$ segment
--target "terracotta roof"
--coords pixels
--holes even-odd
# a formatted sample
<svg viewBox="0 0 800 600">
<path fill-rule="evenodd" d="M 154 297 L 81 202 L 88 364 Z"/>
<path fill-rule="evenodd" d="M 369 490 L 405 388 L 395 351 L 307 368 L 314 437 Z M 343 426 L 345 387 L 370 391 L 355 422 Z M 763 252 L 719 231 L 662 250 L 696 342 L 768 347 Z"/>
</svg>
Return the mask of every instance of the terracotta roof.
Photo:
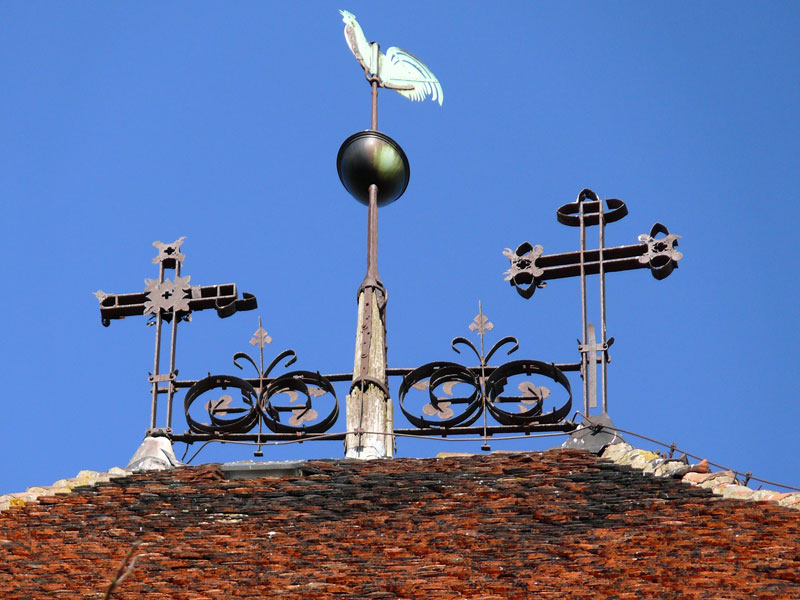
<svg viewBox="0 0 800 600">
<path fill-rule="evenodd" d="M 436 459 L 401 459 L 378 461 L 311 461 L 304 464 L 304 474 L 273 478 L 226 480 L 218 464 L 132 475 L 6 510 L 0 514 L 0 585 L 4 598 L 100 598 L 124 556 L 134 544 L 140 557 L 129 577 L 115 590 L 113 598 L 146 599 L 189 598 L 457 598 L 800 598 L 800 513 L 770 502 L 745 502 L 724 498 L 673 479 L 659 479 L 579 450 L 554 451 Z"/>
</svg>

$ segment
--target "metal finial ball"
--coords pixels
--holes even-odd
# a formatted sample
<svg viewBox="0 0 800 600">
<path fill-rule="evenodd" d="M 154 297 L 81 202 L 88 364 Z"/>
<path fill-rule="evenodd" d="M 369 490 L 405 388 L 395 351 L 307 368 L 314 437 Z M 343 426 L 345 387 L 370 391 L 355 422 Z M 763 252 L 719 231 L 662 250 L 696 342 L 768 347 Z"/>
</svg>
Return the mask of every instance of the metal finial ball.
<svg viewBox="0 0 800 600">
<path fill-rule="evenodd" d="M 352 135 L 342 144 L 337 157 L 337 169 L 341 182 L 349 193 L 357 200 L 365 205 L 369 203 L 369 186 L 375 184 L 378 188 L 378 206 L 384 206 L 398 199 L 404 192 L 409 182 L 410 170 L 408 159 L 399 144 L 383 133 L 373 130 L 365 130 Z"/>
</svg>

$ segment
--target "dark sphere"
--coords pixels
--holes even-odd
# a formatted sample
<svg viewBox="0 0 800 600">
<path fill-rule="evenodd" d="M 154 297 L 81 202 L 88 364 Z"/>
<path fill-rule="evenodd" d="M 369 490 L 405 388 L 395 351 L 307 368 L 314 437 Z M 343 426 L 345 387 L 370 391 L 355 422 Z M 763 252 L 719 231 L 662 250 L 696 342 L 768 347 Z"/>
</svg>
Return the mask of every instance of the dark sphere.
<svg viewBox="0 0 800 600">
<path fill-rule="evenodd" d="M 378 206 L 384 206 L 398 199 L 404 192 L 409 182 L 410 172 L 409 162 L 402 148 L 390 137 L 378 131 L 366 130 L 352 135 L 342 144 L 337 157 L 337 169 L 341 182 L 350 194 L 361 203 L 368 205 L 370 185 L 375 184 L 378 188 Z"/>
</svg>

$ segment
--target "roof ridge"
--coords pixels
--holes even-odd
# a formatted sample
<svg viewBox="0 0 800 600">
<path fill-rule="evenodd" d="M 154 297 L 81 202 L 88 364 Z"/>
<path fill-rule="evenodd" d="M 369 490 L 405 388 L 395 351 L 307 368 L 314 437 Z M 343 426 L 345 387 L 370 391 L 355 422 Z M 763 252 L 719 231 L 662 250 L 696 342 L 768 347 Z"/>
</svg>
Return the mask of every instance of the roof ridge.
<svg viewBox="0 0 800 600">
<path fill-rule="evenodd" d="M 600 453 L 601 458 L 608 460 L 618 465 L 625 466 L 659 478 L 679 478 L 685 483 L 698 487 L 709 489 L 715 494 L 723 498 L 753 501 L 768 501 L 789 508 L 800 510 L 800 492 L 779 492 L 772 490 L 755 490 L 739 482 L 732 470 L 711 472 L 708 461 L 704 459 L 697 464 L 689 464 L 685 458 L 678 459 L 665 456 L 658 452 L 644 450 L 635 448 L 629 444 L 623 442 L 608 446 Z"/>
<path fill-rule="evenodd" d="M 710 489 L 715 494 L 723 498 L 753 501 L 768 501 L 784 507 L 800 510 L 800 492 L 779 492 L 772 490 L 755 490 L 739 482 L 732 470 L 712 472 L 706 459 L 691 465 L 686 458 L 670 458 L 658 452 L 635 448 L 629 444 L 623 442 L 608 446 L 600 453 L 600 457 L 621 466 L 628 466 L 643 473 L 659 478 L 678 479 L 692 486 Z M 12 507 L 21 506 L 36 501 L 41 497 L 69 494 L 75 489 L 90 487 L 115 479 L 127 477 L 136 474 L 135 470 L 113 467 L 106 471 L 81 470 L 75 477 L 58 480 L 49 486 L 32 486 L 22 492 L 0 495 L 0 512 Z M 443 452 L 431 457 L 398 457 L 391 460 L 429 460 L 434 459 L 484 457 L 499 454 L 522 454 L 547 452 L 540 450 L 515 450 L 511 451 L 496 451 L 489 454 Z M 328 467 L 339 467 L 338 462 L 347 463 L 346 459 L 314 459 L 305 462 L 321 464 L 326 463 Z M 182 467 L 197 471 L 220 463 L 205 463 L 201 465 Z M 151 470 L 148 475 L 152 476 L 157 473 Z"/>
</svg>

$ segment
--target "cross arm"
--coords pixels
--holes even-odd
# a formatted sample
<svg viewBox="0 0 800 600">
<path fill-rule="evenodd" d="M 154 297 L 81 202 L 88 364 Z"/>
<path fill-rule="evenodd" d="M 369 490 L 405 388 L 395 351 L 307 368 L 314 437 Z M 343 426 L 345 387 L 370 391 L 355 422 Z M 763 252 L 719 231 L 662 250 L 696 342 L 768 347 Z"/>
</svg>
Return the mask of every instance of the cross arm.
<svg viewBox="0 0 800 600">
<path fill-rule="evenodd" d="M 589 250 L 583 251 L 583 268 L 587 275 L 599 274 L 601 263 L 605 272 L 616 272 L 636 269 L 649 268 L 654 278 L 660 280 L 668 277 L 677 266 L 683 255 L 675 248 L 681 236 L 670 234 L 665 225 L 656 222 L 652 227 L 649 235 L 643 234 L 638 237 L 640 243 L 615 247 Z M 577 251 L 559 254 L 543 255 L 543 247 L 525 242 L 514 250 L 506 249 L 504 254 L 510 261 L 510 268 L 505 273 L 505 279 L 525 298 L 530 298 L 538 287 L 542 287 L 547 280 L 581 276 L 581 252 Z"/>
<path fill-rule="evenodd" d="M 179 317 L 186 315 L 191 312 L 215 308 L 220 318 L 226 318 L 239 311 L 245 311 L 257 308 L 257 298 L 252 294 L 242 291 L 242 298 L 238 298 L 238 291 L 235 283 L 204 286 L 192 286 L 183 290 L 184 310 L 178 310 Z M 149 291 L 125 294 L 108 294 L 100 291 L 95 294 L 99 299 L 102 324 L 108 326 L 111 320 L 140 315 L 154 312 Z M 164 310 L 162 306 L 162 316 L 168 321 L 171 317 L 171 311 Z"/>
</svg>

